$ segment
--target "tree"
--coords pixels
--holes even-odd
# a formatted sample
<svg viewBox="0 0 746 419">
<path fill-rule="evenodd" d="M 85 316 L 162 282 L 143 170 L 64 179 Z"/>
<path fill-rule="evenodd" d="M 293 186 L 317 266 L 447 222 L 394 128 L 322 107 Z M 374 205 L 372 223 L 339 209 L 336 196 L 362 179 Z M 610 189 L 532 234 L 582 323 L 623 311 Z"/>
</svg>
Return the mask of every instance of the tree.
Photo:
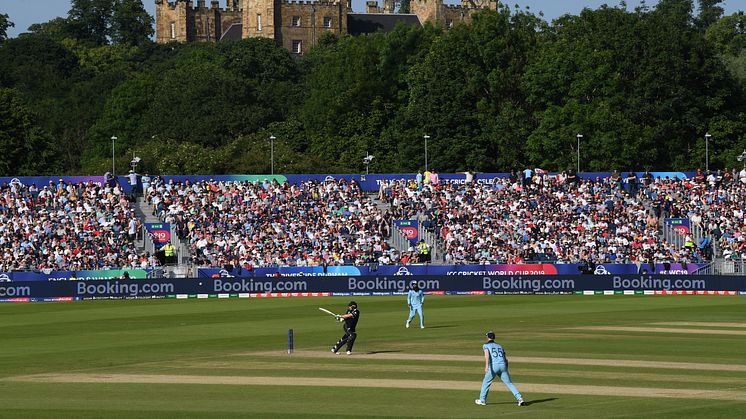
<svg viewBox="0 0 746 419">
<path fill-rule="evenodd" d="M 6 14 L 0 14 L 0 43 L 7 39 L 7 31 L 10 27 L 14 27 L 14 23 L 9 20 L 9 16 Z"/>
<path fill-rule="evenodd" d="M 72 0 L 71 8 L 68 13 L 68 20 L 69 30 L 74 38 L 83 41 L 88 42 L 94 45 L 103 45 L 108 44 L 108 40 L 111 36 L 110 28 L 115 0 Z"/>
<path fill-rule="evenodd" d="M 125 44 L 135 46 L 140 46 L 145 44 L 152 43 L 151 38 L 154 32 L 154 19 L 146 11 L 141 0 L 116 0 L 114 6 L 111 21 L 111 35 L 112 41 L 116 44 Z"/>
<path fill-rule="evenodd" d="M 699 6 L 699 13 L 696 20 L 697 26 L 703 31 L 707 30 L 710 26 L 718 21 L 723 14 L 724 10 L 720 5 L 724 0 L 698 0 Z"/>
<path fill-rule="evenodd" d="M 28 33 L 22 33 L 19 37 L 42 36 L 57 41 L 61 41 L 67 38 L 72 38 L 71 26 L 66 18 L 58 17 L 47 22 L 41 23 L 36 23 L 29 26 Z"/>
<path fill-rule="evenodd" d="M 57 151 L 52 138 L 42 129 L 35 125 L 36 116 L 24 105 L 18 90 L 0 88 L 0 147 L 3 151 L 0 155 L 0 175 L 5 176 L 34 175 L 55 173 L 59 168 L 59 162 L 56 158 Z"/>
</svg>

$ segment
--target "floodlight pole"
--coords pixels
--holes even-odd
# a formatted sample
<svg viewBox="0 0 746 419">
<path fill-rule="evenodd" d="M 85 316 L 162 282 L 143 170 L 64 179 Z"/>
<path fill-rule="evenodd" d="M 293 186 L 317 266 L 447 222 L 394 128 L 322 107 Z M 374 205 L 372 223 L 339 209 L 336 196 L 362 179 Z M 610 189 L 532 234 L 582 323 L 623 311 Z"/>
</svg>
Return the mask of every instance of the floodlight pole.
<svg viewBox="0 0 746 419">
<path fill-rule="evenodd" d="M 271 143 L 271 174 L 274 175 L 274 140 L 277 138 L 273 135 L 272 134 L 269 138 Z"/>
<path fill-rule="evenodd" d="M 428 169 L 428 139 L 431 137 L 428 135 L 424 135 L 423 138 L 424 138 L 425 156 L 425 171 L 429 170 Z"/>
<path fill-rule="evenodd" d="M 118 138 L 116 136 L 112 136 L 111 138 L 112 142 L 112 176 L 116 175 L 115 174 L 115 142 Z"/>
<path fill-rule="evenodd" d="M 576 136 L 577 140 L 577 169 L 576 174 L 579 174 L 580 172 L 580 139 L 583 138 L 583 135 L 578 133 Z"/>
<path fill-rule="evenodd" d="M 706 172 L 709 171 L 709 140 L 711 136 L 711 134 L 707 133 L 705 134 L 706 146 L 706 167 Z"/>
</svg>

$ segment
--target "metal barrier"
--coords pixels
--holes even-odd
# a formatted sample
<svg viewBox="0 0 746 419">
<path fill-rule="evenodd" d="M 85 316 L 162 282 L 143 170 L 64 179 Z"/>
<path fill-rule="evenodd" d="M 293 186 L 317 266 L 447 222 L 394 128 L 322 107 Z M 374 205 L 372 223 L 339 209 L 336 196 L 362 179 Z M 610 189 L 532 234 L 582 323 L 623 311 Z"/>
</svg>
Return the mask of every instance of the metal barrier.
<svg viewBox="0 0 746 419">
<path fill-rule="evenodd" d="M 682 248 L 684 246 L 685 234 L 683 234 L 677 229 L 664 223 L 662 232 L 664 240 L 678 248 Z M 689 234 L 692 238 L 696 247 L 698 245 L 703 237 L 707 237 L 710 235 L 700 226 L 692 223 L 689 228 Z M 716 247 L 713 247 L 713 252 L 715 251 Z M 712 243 L 716 242 L 712 239 Z"/>
<path fill-rule="evenodd" d="M 716 265 L 715 270 L 716 274 L 725 275 L 737 275 L 746 276 L 746 261 L 742 260 L 736 261 L 730 260 L 720 259 L 715 263 Z"/>
<path fill-rule="evenodd" d="M 398 228 L 394 227 L 393 231 L 391 235 L 391 241 L 394 247 L 399 250 L 400 253 L 408 251 L 410 245 L 409 240 L 405 234 Z"/>
</svg>

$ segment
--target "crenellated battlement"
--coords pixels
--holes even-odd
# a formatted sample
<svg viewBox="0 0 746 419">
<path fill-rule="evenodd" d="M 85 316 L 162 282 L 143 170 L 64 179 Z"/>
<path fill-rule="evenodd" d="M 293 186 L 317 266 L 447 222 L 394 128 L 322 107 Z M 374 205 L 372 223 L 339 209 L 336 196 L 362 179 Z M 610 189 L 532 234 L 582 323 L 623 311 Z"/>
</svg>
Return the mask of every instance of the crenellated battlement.
<svg viewBox="0 0 746 419">
<path fill-rule="evenodd" d="M 216 0 L 211 1 L 209 8 L 206 1 L 197 1 L 195 6 L 195 2 L 191 0 L 176 0 L 172 1 L 166 0 L 155 0 L 156 6 L 166 7 L 172 11 L 174 11 L 178 8 L 182 8 L 189 12 L 212 11 L 216 11 L 222 13 L 228 13 L 239 12 L 243 9 L 237 8 L 229 7 L 227 2 L 231 0 L 226 0 L 226 6 L 222 8 L 219 4 L 220 2 Z"/>
<path fill-rule="evenodd" d="M 311 1 L 305 0 L 307 1 L 299 0 L 283 0 L 279 3 L 282 5 L 292 5 L 296 6 L 303 5 L 308 5 L 331 6 L 337 6 L 342 2 L 334 0 L 327 0 Z"/>
</svg>

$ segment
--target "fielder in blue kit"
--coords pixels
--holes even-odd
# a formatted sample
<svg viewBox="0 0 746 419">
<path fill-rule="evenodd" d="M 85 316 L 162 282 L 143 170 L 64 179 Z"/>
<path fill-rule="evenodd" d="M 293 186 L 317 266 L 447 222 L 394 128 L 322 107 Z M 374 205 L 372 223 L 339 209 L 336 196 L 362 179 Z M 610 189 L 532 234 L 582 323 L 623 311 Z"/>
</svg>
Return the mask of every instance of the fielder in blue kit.
<svg viewBox="0 0 746 419">
<path fill-rule="evenodd" d="M 419 315 L 420 323 L 420 328 L 424 328 L 424 317 L 422 309 L 422 306 L 424 302 L 425 295 L 423 291 L 418 287 L 417 281 L 412 281 L 410 284 L 410 289 L 407 296 L 407 303 L 410 310 L 409 312 L 409 316 L 406 322 L 406 328 L 410 328 L 410 323 L 413 319 L 416 313 L 420 314 Z"/>
<path fill-rule="evenodd" d="M 486 332 L 487 342 L 483 346 L 485 357 L 485 374 L 480 394 L 480 398 L 475 400 L 476 405 L 486 405 L 486 400 L 490 386 L 495 378 L 499 376 L 500 378 L 512 393 L 517 400 L 518 406 L 522 406 L 524 403 L 522 396 L 515 386 L 512 382 L 508 370 L 508 361 L 504 350 L 501 345 L 494 342 L 495 336 L 494 332 L 490 331 Z"/>
</svg>

